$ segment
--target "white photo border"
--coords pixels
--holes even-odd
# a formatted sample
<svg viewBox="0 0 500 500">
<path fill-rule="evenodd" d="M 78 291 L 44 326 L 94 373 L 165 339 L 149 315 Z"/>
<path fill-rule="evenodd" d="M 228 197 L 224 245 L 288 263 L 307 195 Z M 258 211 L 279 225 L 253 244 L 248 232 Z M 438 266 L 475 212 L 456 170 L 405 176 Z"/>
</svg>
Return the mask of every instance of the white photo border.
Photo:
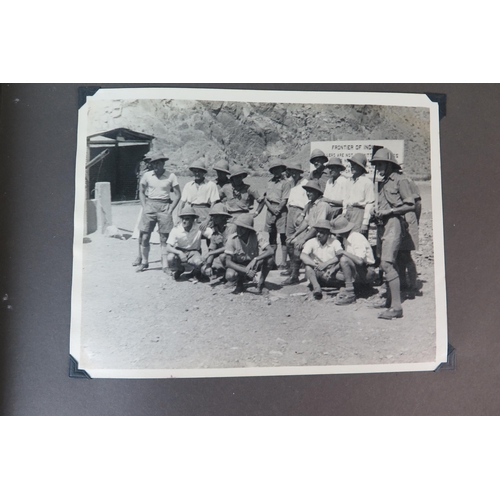
<svg viewBox="0 0 500 500">
<path fill-rule="evenodd" d="M 94 100 L 165 99 L 219 101 L 357 105 L 371 105 L 429 108 L 430 122 L 431 190 L 432 197 L 436 322 L 436 357 L 434 362 L 319 366 L 303 366 L 202 369 L 92 369 L 86 370 L 90 378 L 184 378 L 299 375 L 432 371 L 447 361 L 448 351 L 447 311 L 441 173 L 439 123 L 439 105 L 424 94 L 369 92 L 336 92 L 222 89 L 141 87 L 143 88 L 103 88 L 87 98 L 86 103 L 79 109 L 76 163 L 72 292 L 71 305 L 70 354 L 78 363 L 81 349 L 83 255 L 85 204 L 85 169 L 87 145 L 87 109 Z"/>
</svg>

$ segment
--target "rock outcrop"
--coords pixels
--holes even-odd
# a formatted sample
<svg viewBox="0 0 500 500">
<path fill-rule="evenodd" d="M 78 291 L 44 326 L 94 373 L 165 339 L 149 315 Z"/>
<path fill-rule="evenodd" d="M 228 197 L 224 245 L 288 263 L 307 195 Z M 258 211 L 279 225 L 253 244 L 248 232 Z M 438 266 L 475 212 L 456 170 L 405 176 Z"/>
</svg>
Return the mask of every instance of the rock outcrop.
<svg viewBox="0 0 500 500">
<path fill-rule="evenodd" d="M 363 106 L 200 101 L 166 100 L 131 100 L 126 101 L 106 101 L 93 105 L 89 112 L 89 135 L 114 128 L 123 127 L 155 136 L 153 148 L 168 153 L 172 169 L 181 174 L 197 159 L 204 157 L 208 166 L 223 158 L 234 164 L 242 165 L 258 174 L 267 172 L 267 163 L 270 157 L 278 156 L 284 159 L 295 159 L 307 166 L 311 141 L 352 140 L 405 140 L 405 160 L 404 171 L 416 179 L 430 179 L 429 113 L 427 109 L 385 106 Z"/>
</svg>

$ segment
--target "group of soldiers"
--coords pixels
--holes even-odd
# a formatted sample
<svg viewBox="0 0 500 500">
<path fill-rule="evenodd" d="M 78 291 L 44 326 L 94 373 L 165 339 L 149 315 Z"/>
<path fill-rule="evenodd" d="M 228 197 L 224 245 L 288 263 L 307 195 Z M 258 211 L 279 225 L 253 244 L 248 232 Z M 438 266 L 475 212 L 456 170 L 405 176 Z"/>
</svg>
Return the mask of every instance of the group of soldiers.
<svg viewBox="0 0 500 500">
<path fill-rule="evenodd" d="M 256 293 L 262 293 L 268 273 L 275 267 L 279 236 L 281 247 L 281 273 L 284 286 L 300 283 L 300 271 L 303 267 L 314 299 L 321 299 L 325 287 L 340 287 L 334 303 L 340 306 L 354 303 L 363 289 L 370 288 L 382 274 L 386 284 L 371 305 L 385 309 L 378 317 L 386 320 L 403 317 L 401 289 L 411 298 L 418 294 L 416 266 L 410 253 L 418 248 L 418 226 L 421 209 L 421 198 L 416 184 L 403 174 L 394 154 L 386 148 L 378 148 L 370 160 L 380 181 L 376 182 L 368 173 L 368 160 L 364 154 L 356 153 L 350 159 L 351 177 L 343 175 L 346 168 L 339 158 L 329 158 L 319 149 L 312 151 L 307 171 L 298 163 L 275 159 L 268 166 L 270 177 L 262 194 L 245 182 L 248 172 L 241 166 L 231 166 L 223 159 L 213 167 L 216 173 L 216 181 L 207 180 L 208 168 L 203 160 L 196 161 L 190 167 L 195 179 L 186 184 L 181 192 L 177 176 L 164 168 L 168 158 L 162 153 L 149 154 L 145 158 L 147 169 L 140 177 L 139 196 L 143 209 L 139 227 L 139 254 L 134 263 L 139 273 L 149 267 L 150 237 L 156 225 L 160 236 L 162 267 L 177 282 L 185 272 L 198 281 L 209 281 L 217 278 L 234 287 L 233 293 L 242 293 L 248 283 L 256 281 Z M 377 244 L 375 253 L 367 238 L 371 222 L 377 226 Z M 255 229 L 254 220 L 265 208 L 267 212 L 263 233 Z M 174 226 L 173 212 L 177 209 L 180 222 Z M 202 252 L 202 239 L 206 240 L 207 251 Z"/>
</svg>

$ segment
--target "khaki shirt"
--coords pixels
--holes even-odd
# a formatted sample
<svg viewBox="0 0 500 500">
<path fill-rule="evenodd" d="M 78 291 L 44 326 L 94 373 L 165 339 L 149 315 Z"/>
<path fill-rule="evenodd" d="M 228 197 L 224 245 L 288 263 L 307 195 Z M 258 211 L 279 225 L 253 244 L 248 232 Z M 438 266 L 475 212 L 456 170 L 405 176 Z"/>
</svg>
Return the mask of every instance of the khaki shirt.
<svg viewBox="0 0 500 500">
<path fill-rule="evenodd" d="M 378 194 L 378 210 L 383 211 L 402 206 L 403 204 L 414 205 L 415 199 L 415 195 L 408 179 L 405 175 L 398 171 L 392 173 L 389 177 L 382 182 L 379 183 Z"/>
</svg>

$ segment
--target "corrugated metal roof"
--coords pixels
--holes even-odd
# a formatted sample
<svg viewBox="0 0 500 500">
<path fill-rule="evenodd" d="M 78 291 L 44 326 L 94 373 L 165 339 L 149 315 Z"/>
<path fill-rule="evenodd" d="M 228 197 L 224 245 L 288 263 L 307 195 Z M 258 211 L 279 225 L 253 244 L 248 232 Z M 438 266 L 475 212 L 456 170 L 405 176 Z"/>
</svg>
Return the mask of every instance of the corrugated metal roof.
<svg viewBox="0 0 500 500">
<path fill-rule="evenodd" d="M 104 137 L 118 141 L 148 141 L 154 139 L 154 136 L 137 132 L 126 128 L 118 128 L 108 131 L 102 132 L 88 136 L 88 140 L 97 137 Z"/>
</svg>

